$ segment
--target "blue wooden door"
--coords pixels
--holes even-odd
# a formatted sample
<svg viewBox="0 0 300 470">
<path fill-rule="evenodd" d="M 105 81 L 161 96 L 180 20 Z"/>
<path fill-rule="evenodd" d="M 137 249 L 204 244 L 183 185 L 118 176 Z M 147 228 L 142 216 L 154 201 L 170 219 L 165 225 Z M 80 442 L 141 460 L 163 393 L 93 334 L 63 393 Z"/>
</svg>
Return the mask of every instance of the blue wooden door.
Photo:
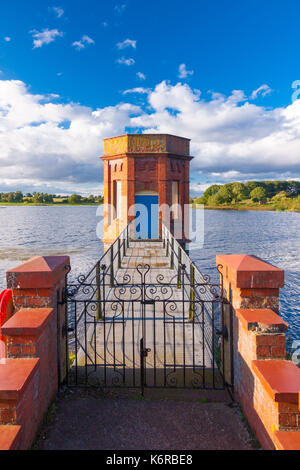
<svg viewBox="0 0 300 470">
<path fill-rule="evenodd" d="M 158 196 L 154 195 L 135 195 L 135 237 L 141 239 L 159 239 L 159 217 L 158 200 Z"/>
</svg>

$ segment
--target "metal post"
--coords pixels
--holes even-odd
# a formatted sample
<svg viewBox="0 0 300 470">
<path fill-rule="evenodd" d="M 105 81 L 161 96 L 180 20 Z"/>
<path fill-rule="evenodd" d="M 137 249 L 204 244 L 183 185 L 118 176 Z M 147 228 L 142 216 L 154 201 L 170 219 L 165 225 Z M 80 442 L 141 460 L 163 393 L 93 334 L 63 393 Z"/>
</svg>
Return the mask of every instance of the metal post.
<svg viewBox="0 0 300 470">
<path fill-rule="evenodd" d="M 113 245 L 112 243 L 110 250 L 110 284 L 112 288 L 114 285 L 114 269 L 113 264 L 114 260 L 113 249 Z"/>
<path fill-rule="evenodd" d="M 180 288 L 181 286 L 181 269 L 182 255 L 182 251 L 180 247 L 178 247 L 178 273 L 177 284 L 177 288 Z"/>
<path fill-rule="evenodd" d="M 122 268 L 121 267 L 121 241 L 119 236 L 118 241 L 118 269 Z"/>
<path fill-rule="evenodd" d="M 174 239 L 172 236 L 171 243 L 171 263 L 170 268 L 173 269 L 174 269 Z"/>
<path fill-rule="evenodd" d="M 98 320 L 102 319 L 101 302 L 101 297 L 100 278 L 100 261 L 98 261 L 96 265 L 96 291 L 97 309 L 97 320 Z"/>
<path fill-rule="evenodd" d="M 127 248 L 129 248 L 129 225 L 128 223 L 126 230 L 126 234 L 127 244 Z"/>
<path fill-rule="evenodd" d="M 195 305 L 194 303 L 195 297 L 194 287 L 195 283 L 195 269 L 192 263 L 190 266 L 190 304 L 189 317 L 189 321 L 193 321 L 194 317 L 194 313 Z"/>
</svg>

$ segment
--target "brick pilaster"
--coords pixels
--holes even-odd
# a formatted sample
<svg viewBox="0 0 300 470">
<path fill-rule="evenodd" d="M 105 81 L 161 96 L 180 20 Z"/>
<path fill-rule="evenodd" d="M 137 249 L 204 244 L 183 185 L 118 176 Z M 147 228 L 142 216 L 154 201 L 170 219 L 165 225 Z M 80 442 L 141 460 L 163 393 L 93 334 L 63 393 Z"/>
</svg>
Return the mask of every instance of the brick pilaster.
<svg viewBox="0 0 300 470">
<path fill-rule="evenodd" d="M 62 291 L 66 284 L 67 274 L 69 270 L 70 260 L 69 256 L 40 256 L 31 259 L 23 264 L 12 269 L 7 272 L 7 286 L 12 289 L 13 295 L 13 301 L 16 309 L 45 308 L 53 308 L 57 327 L 56 331 L 57 337 L 57 351 L 59 375 L 59 382 L 63 382 L 65 378 L 67 365 L 66 356 L 66 343 L 67 337 L 66 333 L 67 325 L 65 306 L 57 303 L 62 297 Z"/>
<path fill-rule="evenodd" d="M 256 434 L 261 444 L 264 449 L 284 448 L 294 442 L 295 448 L 300 448 L 295 432 L 300 432 L 300 370 L 296 365 L 286 359 L 286 339 L 285 335 L 288 325 L 279 317 L 279 290 L 284 284 L 284 271 L 254 256 L 242 255 L 219 255 L 217 260 L 224 289 L 224 296 L 231 302 L 233 319 L 233 351 L 234 373 L 234 389 L 235 397 L 240 403 L 252 429 Z"/>
</svg>

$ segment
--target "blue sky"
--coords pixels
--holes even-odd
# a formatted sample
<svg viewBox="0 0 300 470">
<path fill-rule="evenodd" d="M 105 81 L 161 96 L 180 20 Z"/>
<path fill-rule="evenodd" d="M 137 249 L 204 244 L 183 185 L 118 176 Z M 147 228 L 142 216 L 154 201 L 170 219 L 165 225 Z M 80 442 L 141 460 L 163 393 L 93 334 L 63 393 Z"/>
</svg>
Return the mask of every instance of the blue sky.
<svg viewBox="0 0 300 470">
<path fill-rule="evenodd" d="M 85 193 L 102 191 L 102 164 L 96 157 L 102 153 L 102 139 L 125 131 L 162 132 L 174 133 L 192 138 L 192 152 L 195 156 L 192 168 L 192 194 L 201 193 L 209 184 L 234 180 L 300 178 L 300 157 L 298 152 L 300 136 L 300 112 L 298 100 L 292 103 L 292 83 L 300 78 L 298 45 L 300 41 L 300 4 L 294 0 L 279 1 L 195 0 L 153 0 L 147 3 L 135 0 L 114 1 L 78 0 L 67 1 L 13 0 L 0 4 L 0 165 L 1 169 L 0 191 L 19 189 Z"/>
</svg>

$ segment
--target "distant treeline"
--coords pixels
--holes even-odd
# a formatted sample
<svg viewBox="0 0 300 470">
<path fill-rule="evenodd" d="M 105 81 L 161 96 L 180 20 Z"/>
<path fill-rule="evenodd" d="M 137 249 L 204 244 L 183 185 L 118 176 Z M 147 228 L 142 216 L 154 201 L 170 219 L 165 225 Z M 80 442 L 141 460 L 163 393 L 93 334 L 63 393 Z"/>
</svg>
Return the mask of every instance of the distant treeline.
<svg viewBox="0 0 300 470">
<path fill-rule="evenodd" d="M 0 193 L 0 202 L 2 203 L 33 204 L 103 204 L 103 196 L 97 196 L 91 195 L 87 197 L 83 197 L 77 194 L 73 194 L 69 196 L 63 196 L 52 194 L 36 192 L 23 194 L 21 191 L 15 191 L 17 192 Z"/>
<path fill-rule="evenodd" d="M 202 197 L 193 199 L 193 202 L 210 206 L 221 206 L 238 205 L 243 206 L 262 205 L 266 205 L 278 210 L 300 210 L 300 182 L 296 181 L 251 181 L 245 183 L 235 182 L 221 185 L 215 184 L 209 187 L 204 193 Z"/>
</svg>

